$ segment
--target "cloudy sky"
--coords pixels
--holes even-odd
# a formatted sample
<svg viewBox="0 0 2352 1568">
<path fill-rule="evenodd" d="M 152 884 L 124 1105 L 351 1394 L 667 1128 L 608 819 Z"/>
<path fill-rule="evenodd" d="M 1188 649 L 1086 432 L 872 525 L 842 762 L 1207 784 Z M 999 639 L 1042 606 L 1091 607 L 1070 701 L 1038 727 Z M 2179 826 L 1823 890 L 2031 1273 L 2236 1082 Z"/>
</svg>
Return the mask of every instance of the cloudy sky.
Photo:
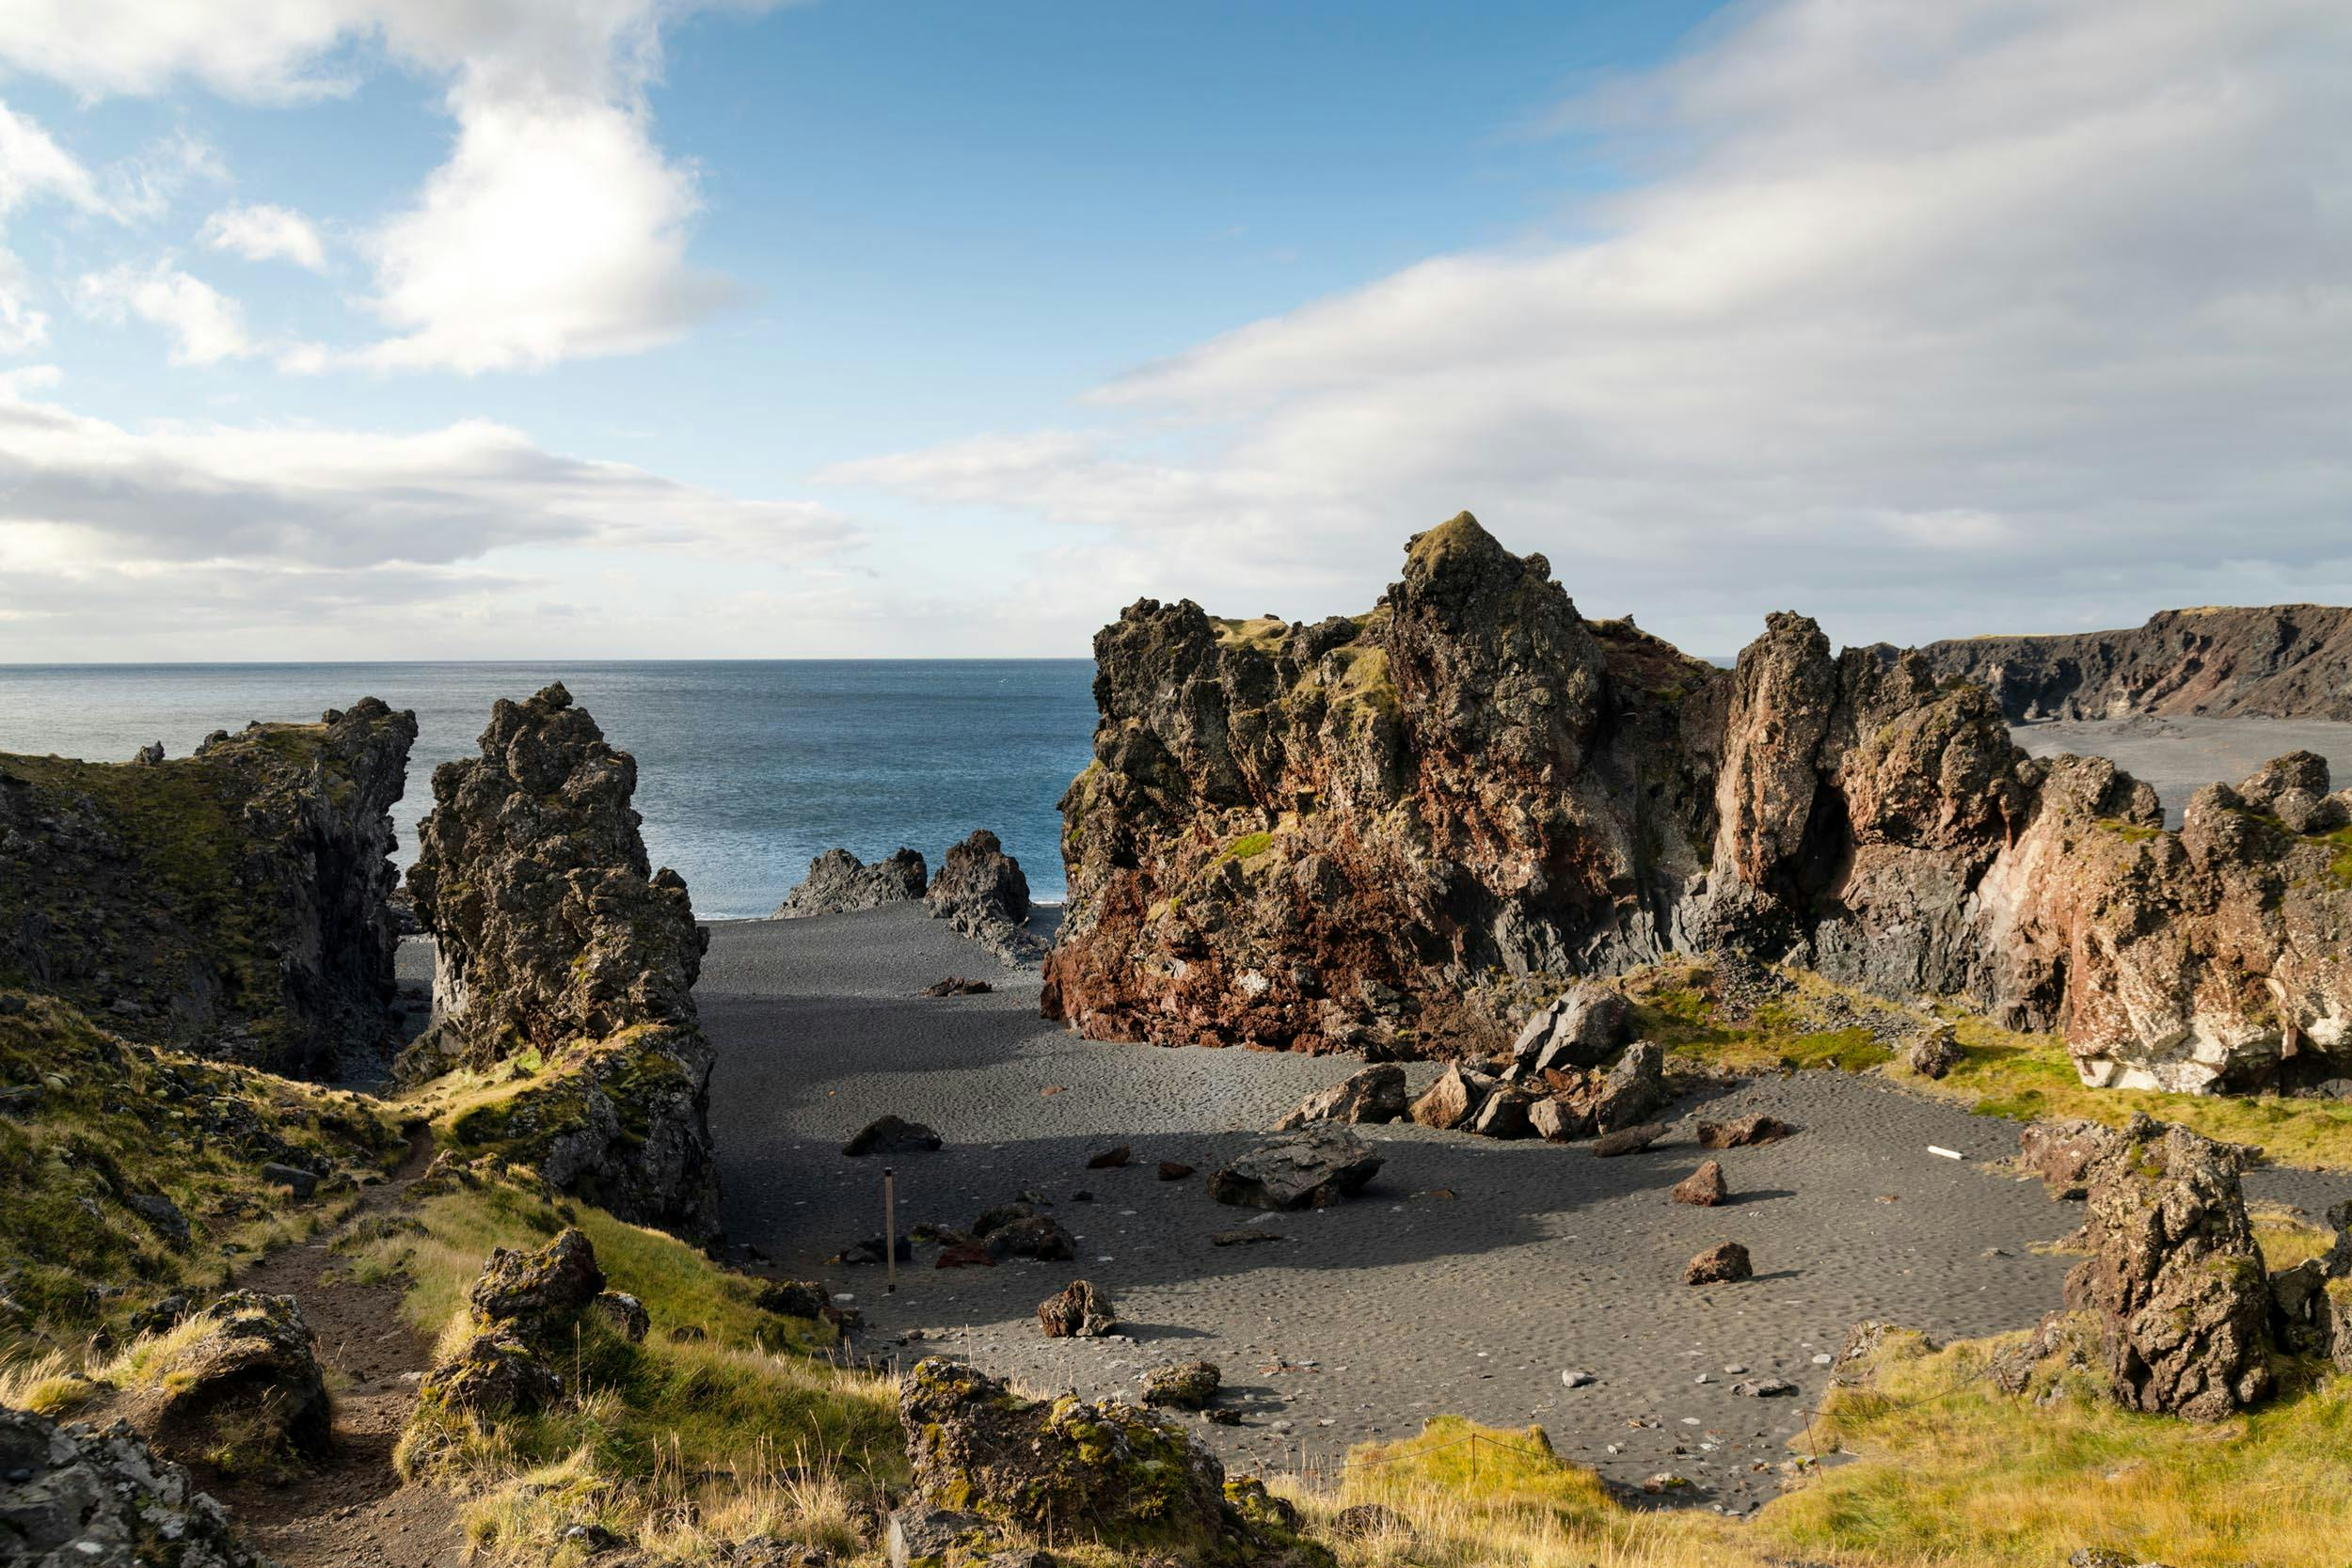
<svg viewBox="0 0 2352 1568">
<path fill-rule="evenodd" d="M 1357 0 L 1094 5 L 948 0 L 0 0 L 0 660 L 1084 654 L 1090 630 L 1139 594 L 1305 618 L 1367 605 L 1411 531 L 1468 507 L 1515 548 L 1543 550 L 1587 614 L 1628 614 L 1697 653 L 1730 653 L 1780 607 L 1816 613 L 1839 641 L 2128 625 L 2167 605 L 2352 599 L 2352 16 L 2343 0 L 1602 0 L 1447 6 Z"/>
</svg>

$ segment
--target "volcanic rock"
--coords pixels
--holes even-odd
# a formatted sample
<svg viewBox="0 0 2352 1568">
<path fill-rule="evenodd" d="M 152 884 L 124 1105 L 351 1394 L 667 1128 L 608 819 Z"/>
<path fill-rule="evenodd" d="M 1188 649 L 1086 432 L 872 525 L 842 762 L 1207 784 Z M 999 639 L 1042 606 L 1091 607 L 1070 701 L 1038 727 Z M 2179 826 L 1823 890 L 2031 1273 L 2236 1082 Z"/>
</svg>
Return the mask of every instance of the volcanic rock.
<svg viewBox="0 0 2352 1568">
<path fill-rule="evenodd" d="M 257 724 L 190 757 L 135 766 L 0 754 L 0 974 L 66 1000 L 128 1037 L 208 1053 L 294 1076 L 317 1077 L 389 1041 L 397 936 L 387 898 L 397 879 L 389 808 L 402 796 L 416 719 L 369 697 L 313 724 Z"/>
<path fill-rule="evenodd" d="M 1157 1178 L 1163 1181 L 1176 1181 L 1187 1179 L 1196 1173 L 1196 1167 L 1188 1164 L 1175 1161 L 1161 1161 L 1157 1166 Z"/>
<path fill-rule="evenodd" d="M 1547 1071 L 1604 1067 L 1628 1040 L 1629 1010 L 1625 995 L 1606 986 L 1585 983 L 1532 1016 L 1513 1045 L 1512 1077 L 1518 1080 Z"/>
<path fill-rule="evenodd" d="M 1757 1114 L 1722 1123 L 1701 1120 L 1696 1123 L 1695 1135 L 1701 1147 L 1712 1149 L 1724 1149 L 1753 1146 L 1778 1141 L 1793 1134 L 1796 1129 L 1768 1115 Z"/>
<path fill-rule="evenodd" d="M 606 1281 L 588 1237 L 577 1227 L 567 1227 L 546 1244 L 532 1250 L 495 1248 L 468 1295 L 473 1322 L 480 1328 L 508 1327 L 531 1342 L 551 1341 L 564 1334 L 580 1311 L 605 1289 Z"/>
<path fill-rule="evenodd" d="M 1004 852 L 996 834 L 981 829 L 947 851 L 925 896 L 930 914 L 948 920 L 959 933 L 980 942 L 1011 965 L 1034 960 L 1042 954 L 1043 944 L 1025 927 L 1031 907 L 1026 880 L 1016 860 Z"/>
<path fill-rule="evenodd" d="M 120 1419 L 101 1433 L 82 1424 L 65 1428 L 33 1413 L 0 1407 L 0 1532 L 15 1560 L 43 1567 L 70 1564 L 89 1568 L 145 1568 L 166 1560 L 176 1568 L 268 1568 L 267 1560 L 245 1548 L 234 1537 L 222 1506 L 196 1487 L 185 1468 L 161 1456 Z M 167 1560 L 154 1555 L 159 1544 L 170 1552 Z"/>
<path fill-rule="evenodd" d="M 419 1385 L 419 1403 L 427 1408 L 439 1407 L 487 1418 L 532 1414 L 548 1406 L 562 1396 L 563 1379 L 533 1348 L 510 1330 L 499 1329 L 475 1335 L 455 1355 L 431 1369 Z"/>
<path fill-rule="evenodd" d="M 987 1248 L 993 1258 L 1020 1257 L 1044 1261 L 1070 1260 L 1076 1257 L 1073 1239 L 1050 1216 L 1039 1216 L 1012 1221 L 991 1230 L 986 1238 Z"/>
<path fill-rule="evenodd" d="M 1563 1142 L 1590 1135 L 1593 1130 L 1590 1115 L 1556 1096 L 1538 1100 L 1527 1110 L 1531 1131 L 1547 1141 Z"/>
<path fill-rule="evenodd" d="M 1103 1338 L 1112 1333 L 1118 1325 L 1109 1300 L 1086 1280 L 1074 1280 L 1058 1293 L 1040 1303 L 1036 1309 L 1037 1320 L 1047 1338 Z"/>
<path fill-rule="evenodd" d="M 2114 1145 L 2119 1133 L 2104 1124 L 2083 1119 L 2045 1119 L 2027 1123 L 2020 1132 L 2020 1167 L 2043 1181 L 2053 1196 L 2073 1199 L 2088 1197 L 2090 1169 L 2097 1158 Z"/>
<path fill-rule="evenodd" d="M 868 866 L 845 847 L 830 849 L 811 860 L 804 880 L 792 888 L 770 918 L 791 919 L 855 911 L 924 897 L 929 872 L 923 854 L 903 847 L 885 859 Z"/>
<path fill-rule="evenodd" d="M 1479 1135 L 1502 1139 L 1514 1139 L 1528 1136 L 1534 1132 L 1530 1116 L 1535 1098 L 1521 1088 L 1502 1085 L 1486 1098 L 1467 1129 Z"/>
<path fill-rule="evenodd" d="M 1931 1080 L 1941 1080 L 1964 1059 L 1964 1053 L 1959 1042 L 1955 1027 L 1949 1023 L 1938 1023 L 1931 1026 L 1907 1046 L 1904 1053 L 1905 1064 L 1914 1071 Z"/>
<path fill-rule="evenodd" d="M 864 1127 L 843 1146 L 841 1151 L 846 1157 L 861 1157 L 876 1153 L 892 1154 L 934 1151 L 942 1148 L 944 1140 L 928 1125 L 905 1120 L 894 1115 L 885 1115 Z"/>
<path fill-rule="evenodd" d="M 932 984 L 920 993 L 929 998 L 968 995 L 980 995 L 991 994 L 994 989 L 991 982 L 951 975 Z"/>
<path fill-rule="evenodd" d="M 1691 1285 L 1705 1285 L 1747 1280 L 1753 1276 L 1753 1268 L 1748 1252 L 1742 1244 L 1733 1242 L 1721 1243 L 1692 1258 L 1686 1269 L 1685 1283 Z"/>
<path fill-rule="evenodd" d="M 533 1168 L 559 1190 L 587 1197 L 623 1218 L 706 1240 L 718 1232 L 717 1168 L 707 1117 L 712 1050 L 701 1032 L 691 994 L 708 935 L 695 924 L 685 881 L 667 868 L 650 874 L 637 813 L 630 807 L 637 768 L 556 683 L 523 703 L 498 701 L 476 758 L 447 762 L 434 771 L 435 807 L 420 826 L 421 852 L 407 878 L 418 913 L 436 935 L 435 1026 L 402 1056 L 403 1075 L 413 1078 L 462 1060 L 480 1067 L 527 1048 L 540 1051 L 545 1064 L 508 1097 L 465 1113 L 451 1127 L 455 1144 Z"/>
<path fill-rule="evenodd" d="M 1455 1065 L 1449 1065 L 1428 1090 L 1411 1102 L 1407 1113 L 1413 1121 L 1440 1131 L 1457 1128 L 1471 1120 L 1484 1100 L 1490 1082 Z"/>
<path fill-rule="evenodd" d="M 2129 1407 L 2213 1421 L 2257 1402 L 2272 1389 L 2269 1283 L 2241 1196 L 2236 1158 L 2226 1148 L 2187 1131 L 2139 1116 L 2090 1166 L 2087 1242 L 2092 1253 L 2068 1275 L 2067 1302 L 2097 1312 L 2103 1329 L 2108 1380 L 2118 1399 Z"/>
<path fill-rule="evenodd" d="M 1385 1163 L 1361 1137 L 1326 1122 L 1266 1141 L 1209 1177 L 1209 1194 L 1217 1203 L 1274 1210 L 1331 1207 L 1367 1183 Z"/>
<path fill-rule="evenodd" d="M 1671 1201 L 1691 1206 L 1712 1207 L 1724 1203 L 1728 1196 L 1728 1188 L 1720 1163 L 1710 1160 L 1702 1164 L 1694 1173 L 1675 1185 L 1670 1192 Z"/>
<path fill-rule="evenodd" d="M 1596 1157 L 1612 1158 L 1642 1151 L 1665 1134 L 1666 1129 L 1662 1124 L 1647 1123 L 1621 1129 L 1599 1137 L 1593 1145 L 1592 1152 Z"/>
<path fill-rule="evenodd" d="M 650 1315 L 640 1299 L 627 1292 L 604 1291 L 587 1304 L 586 1311 L 599 1320 L 614 1334 L 631 1342 L 641 1342 L 650 1330 Z"/>
<path fill-rule="evenodd" d="M 1198 1410 L 1206 1406 L 1215 1397 L 1221 1382 L 1221 1370 L 1214 1363 L 1196 1359 L 1152 1368 L 1142 1376 L 1140 1401 L 1147 1406 Z"/>
<path fill-rule="evenodd" d="M 1380 1064 L 1364 1069 L 1333 1086 L 1309 1094 L 1298 1106 L 1276 1123 L 1276 1132 L 1292 1131 L 1314 1122 L 1378 1124 L 1395 1121 L 1406 1114 L 1408 1100 L 1404 1069 L 1392 1064 Z"/>
<path fill-rule="evenodd" d="M 166 1358 L 152 1366 L 153 1380 L 129 1399 L 132 1417 L 160 1452 L 178 1461 L 218 1464 L 225 1449 L 238 1465 L 265 1472 L 287 1462 L 318 1459 L 332 1447 L 332 1414 L 314 1338 L 293 1297 L 236 1290 L 194 1315 L 194 1337 L 174 1336 Z"/>
<path fill-rule="evenodd" d="M 891 1568 L 944 1568 L 947 1564 L 977 1565 L 1003 1542 L 1003 1532 L 985 1517 L 966 1511 L 935 1507 L 918 1501 L 898 1509 L 889 1515 L 884 1532 L 884 1552 Z"/>
<path fill-rule="evenodd" d="M 1130 1163 L 1132 1152 L 1130 1146 L 1121 1145 L 1098 1152 L 1089 1158 L 1086 1168 L 1098 1170 L 1123 1168 Z"/>
<path fill-rule="evenodd" d="M 1093 1405 L 1068 1394 L 1049 1402 L 1027 1401 L 974 1369 L 935 1358 L 917 1363 L 901 1383 L 899 1411 L 918 1498 L 929 1506 L 958 1505 L 997 1525 L 1074 1544 L 1109 1543 L 1123 1556 L 1171 1561 L 1188 1568 L 1330 1568 L 1329 1553 L 1300 1539 L 1263 1489 L 1228 1481 L 1216 1457 L 1163 1417 L 1116 1402 Z"/>
</svg>

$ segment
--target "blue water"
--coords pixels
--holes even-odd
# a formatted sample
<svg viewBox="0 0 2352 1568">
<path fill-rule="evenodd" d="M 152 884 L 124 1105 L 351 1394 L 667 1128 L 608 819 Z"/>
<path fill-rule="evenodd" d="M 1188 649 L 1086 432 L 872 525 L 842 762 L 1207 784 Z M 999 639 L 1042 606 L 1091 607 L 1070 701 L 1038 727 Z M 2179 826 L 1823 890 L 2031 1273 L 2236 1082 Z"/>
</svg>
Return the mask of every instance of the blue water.
<svg viewBox="0 0 2352 1568">
<path fill-rule="evenodd" d="M 370 694 L 416 712 L 421 726 L 404 799 L 395 809 L 404 862 L 414 849 L 416 822 L 430 805 L 430 770 L 442 760 L 474 753 L 493 698 L 526 696 L 557 678 L 639 764 L 638 804 L 651 858 L 687 877 L 698 912 L 709 917 L 766 915 L 801 878 L 814 854 L 839 845 L 868 860 L 907 844 L 936 866 L 946 847 L 986 826 L 1021 863 L 1036 897 L 1057 900 L 1064 891 L 1057 800 L 1089 757 L 1092 664 L 1086 660 L 838 661 L 0 666 L 0 751 L 122 761 L 158 738 L 171 756 L 186 755 L 213 729 L 240 729 L 247 720 L 306 720 Z"/>
</svg>

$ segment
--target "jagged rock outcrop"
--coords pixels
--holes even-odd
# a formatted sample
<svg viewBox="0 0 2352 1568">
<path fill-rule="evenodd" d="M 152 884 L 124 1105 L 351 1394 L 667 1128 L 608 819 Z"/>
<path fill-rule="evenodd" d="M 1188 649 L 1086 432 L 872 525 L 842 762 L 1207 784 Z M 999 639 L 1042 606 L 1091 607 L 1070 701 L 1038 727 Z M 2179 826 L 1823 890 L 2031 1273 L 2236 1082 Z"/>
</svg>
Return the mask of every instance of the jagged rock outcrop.
<svg viewBox="0 0 2352 1568">
<path fill-rule="evenodd" d="M 962 935 L 986 946 L 1008 964 L 1036 962 L 1044 953 L 1044 944 L 1025 927 L 1032 907 L 1026 879 L 1016 859 L 1004 851 L 995 833 L 979 829 L 947 851 L 924 897 L 931 916 L 947 920 Z"/>
<path fill-rule="evenodd" d="M 2137 629 L 2045 636 L 1992 636 L 1932 643 L 1921 649 L 1937 679 L 1962 677 L 1988 687 L 2010 720 L 2121 718 L 2134 716 L 2267 717 L 2352 721 L 2352 608 L 2311 605 L 2284 605 L 2258 608 L 2204 608 L 2162 611 Z"/>
<path fill-rule="evenodd" d="M 2133 1408 L 2213 1421 L 2257 1402 L 2272 1389 L 2269 1282 L 2242 1198 L 2236 1150 L 2140 1115 L 2090 1164 L 2086 1240 L 2091 1254 L 2069 1275 L 2068 1307 L 2096 1313 L 2102 1327 L 2109 1384 L 2118 1400 Z"/>
<path fill-rule="evenodd" d="M 396 929 L 386 898 L 396 881 L 389 807 L 401 797 L 416 720 L 371 697 L 312 723 L 253 724 L 233 736 L 221 732 L 194 757 L 116 765 L 0 754 L 0 982 L 61 996 L 134 1038 L 199 1051 L 294 1076 L 321 1077 L 342 1059 L 389 1042 Z"/>
<path fill-rule="evenodd" d="M 506 1095 L 466 1109 L 447 1129 L 455 1148 L 531 1165 L 553 1184 L 629 1219 L 704 1240 L 719 1227 L 716 1165 L 707 1121 L 707 1085 L 714 1053 L 701 1032 L 691 992 L 708 937 L 695 923 L 685 881 L 669 868 L 651 872 L 632 799 L 635 760 L 609 745 L 593 719 L 556 683 L 521 704 L 501 699 L 481 739 L 482 756 L 445 763 L 434 772 L 435 808 L 421 826 L 421 854 L 407 876 L 417 912 L 436 937 L 435 1026 L 403 1055 L 403 1076 L 426 1077 L 457 1061 L 484 1066 L 528 1050 L 540 1053 L 543 1066 Z"/>
<path fill-rule="evenodd" d="M 1249 1481 L 1229 1481 L 1216 1457 L 1168 1419 L 1117 1402 L 1092 1405 L 1068 1394 L 1046 1402 L 1028 1401 L 975 1369 L 933 1357 L 918 1362 L 900 1384 L 899 1413 L 920 1503 L 1065 1544 L 1099 1543 L 1127 1555 L 1195 1568 L 1330 1568 L 1330 1553 L 1300 1537 L 1277 1502 Z"/>
<path fill-rule="evenodd" d="M 1718 951 L 1795 964 L 1899 1001 L 1960 997 L 2013 1027 L 2064 1030 L 2086 1082 L 2196 1089 L 2352 1072 L 2352 970 L 2335 961 L 2351 924 L 2352 796 L 2329 794 L 2319 758 L 2288 758 L 2241 787 L 2204 791 L 2179 833 L 2166 832 L 2153 791 L 2099 758 L 2029 759 L 2011 740 L 1998 702 L 1980 685 L 1942 679 L 1925 656 L 1857 647 L 1837 656 L 1812 621 L 1776 613 L 1729 673 L 1685 657 L 1628 625 L 1582 620 L 1540 557 L 1514 557 L 1465 514 L 1411 542 L 1404 576 L 1370 615 L 1307 626 L 1214 620 L 1194 605 L 1140 601 L 1097 637 L 1095 759 L 1062 800 L 1071 897 L 1043 988 L 1043 1010 L 1095 1037 L 1483 1060 L 1519 1043 L 1516 1077 L 1600 1054 L 1613 1029 L 1588 1004 L 1528 1020 L 1528 1001 L 1671 951 Z"/>
<path fill-rule="evenodd" d="M 928 864 L 920 851 L 905 847 L 868 866 L 846 848 L 833 848 L 812 859 L 805 879 L 791 889 L 771 918 L 788 919 L 854 911 L 924 898 L 929 878 Z"/>
<path fill-rule="evenodd" d="M 633 1297 L 605 1293 L 606 1280 L 586 1234 L 568 1227 L 541 1247 L 528 1250 L 495 1248 L 468 1295 L 473 1337 L 453 1355 L 431 1369 L 419 1386 L 420 1408 L 469 1418 L 531 1414 L 561 1396 L 564 1382 L 558 1367 L 573 1344 L 574 1326 L 592 1320 L 605 1331 L 634 1340 L 644 1338 L 645 1313 Z"/>
<path fill-rule="evenodd" d="M 313 1336 L 293 1297 L 236 1290 L 199 1312 L 148 1370 L 149 1380 L 128 1398 L 132 1419 L 167 1458 L 267 1475 L 325 1456 L 332 1444 L 332 1411 Z"/>
<path fill-rule="evenodd" d="M 1385 1163 L 1361 1137 L 1336 1124 L 1320 1122 L 1262 1143 L 1211 1175 L 1208 1181 L 1209 1196 L 1218 1203 L 1275 1210 L 1330 1207 L 1365 1186 Z"/>
<path fill-rule="evenodd" d="M 0 1407 L 0 1540 L 11 1554 L 8 1560 L 42 1568 L 267 1568 L 267 1561 L 237 1542 L 222 1506 L 196 1487 L 185 1468 L 157 1454 L 120 1420 L 101 1433 L 85 1424 L 62 1426 L 29 1412 Z"/>
</svg>

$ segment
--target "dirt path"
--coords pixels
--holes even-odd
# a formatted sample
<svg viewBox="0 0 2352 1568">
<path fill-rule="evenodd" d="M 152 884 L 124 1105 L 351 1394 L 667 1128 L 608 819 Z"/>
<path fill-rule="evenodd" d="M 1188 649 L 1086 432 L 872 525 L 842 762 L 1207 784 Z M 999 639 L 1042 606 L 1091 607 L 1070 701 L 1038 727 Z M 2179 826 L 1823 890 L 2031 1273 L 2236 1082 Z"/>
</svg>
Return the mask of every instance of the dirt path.
<svg viewBox="0 0 2352 1568">
<path fill-rule="evenodd" d="M 401 1317 L 398 1284 L 354 1284 L 326 1237 L 282 1249 L 241 1274 L 235 1283 L 260 1291 L 294 1295 L 315 1336 L 335 1401 L 336 1456 L 330 1465 L 279 1485 L 208 1475 L 205 1486 L 229 1508 L 240 1537 L 287 1568 L 453 1568 L 466 1559 L 453 1499 L 435 1488 L 405 1484 L 393 1465 L 393 1449 L 415 1399 L 418 1380 L 432 1363 L 432 1344 Z M 350 1223 L 396 1211 L 431 1159 L 430 1137 L 421 1132 L 391 1180 L 367 1191 Z"/>
</svg>

